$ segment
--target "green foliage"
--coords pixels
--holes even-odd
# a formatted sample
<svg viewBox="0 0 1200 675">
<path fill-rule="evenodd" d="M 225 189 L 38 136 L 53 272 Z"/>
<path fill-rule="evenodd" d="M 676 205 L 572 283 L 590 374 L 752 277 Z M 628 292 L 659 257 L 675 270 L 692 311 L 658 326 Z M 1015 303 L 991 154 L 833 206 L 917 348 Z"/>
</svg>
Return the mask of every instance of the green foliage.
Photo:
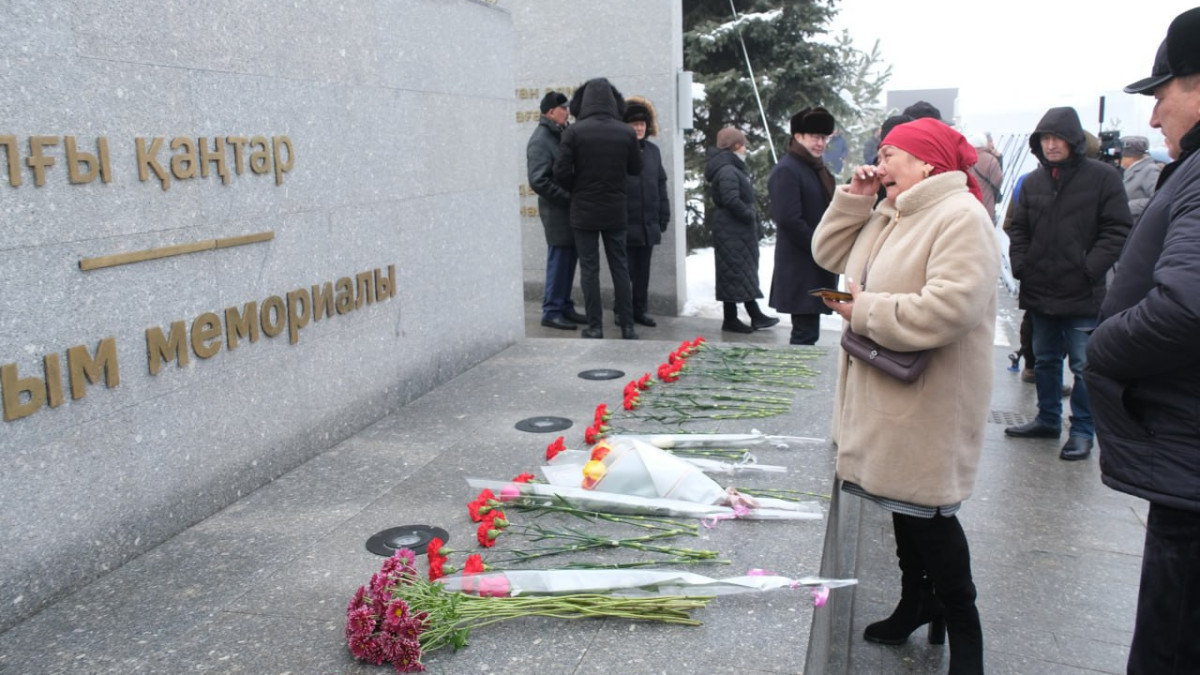
<svg viewBox="0 0 1200 675">
<path fill-rule="evenodd" d="M 685 169 L 687 176 L 687 222 L 689 247 L 709 245 L 710 239 L 701 211 L 710 207 L 703 175 L 706 151 L 721 128 L 734 125 L 747 135 L 750 155 L 747 161 L 763 217 L 767 212 L 767 176 L 774 163 L 767 140 L 769 135 L 780 157 L 786 150 L 790 117 L 804 106 L 824 106 L 847 132 L 850 149 L 848 164 L 861 155 L 860 131 L 878 123 L 882 113 L 876 102 L 891 69 L 877 73 L 878 46 L 868 55 L 853 49 L 845 32 L 837 41 L 826 36 L 827 26 L 836 14 L 836 0 L 735 0 L 740 19 L 735 22 L 729 0 L 683 0 L 684 65 L 704 87 L 704 98 L 695 102 L 694 130 L 689 133 L 685 151 Z M 747 69 L 743 39 L 765 112 L 765 124 Z M 766 234 L 773 234 L 774 227 L 764 221 Z"/>
</svg>

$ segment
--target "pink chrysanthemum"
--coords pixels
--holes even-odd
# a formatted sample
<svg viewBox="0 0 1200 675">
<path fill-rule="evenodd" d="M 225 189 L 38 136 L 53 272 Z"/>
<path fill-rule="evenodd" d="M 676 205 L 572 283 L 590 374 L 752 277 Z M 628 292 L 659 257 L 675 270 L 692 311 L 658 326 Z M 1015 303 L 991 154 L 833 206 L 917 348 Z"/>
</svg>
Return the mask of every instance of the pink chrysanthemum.
<svg viewBox="0 0 1200 675">
<path fill-rule="evenodd" d="M 383 624 L 383 630 L 390 632 L 396 632 L 403 622 L 408 619 L 409 613 L 409 609 L 407 604 L 404 600 L 396 599 L 387 607 Z"/>
<path fill-rule="evenodd" d="M 348 613 L 345 634 L 348 642 L 352 641 L 354 637 L 365 637 L 370 635 L 375 631 L 376 625 L 376 618 L 370 607 L 364 606 L 353 609 Z"/>
<path fill-rule="evenodd" d="M 421 652 L 419 644 L 416 639 L 394 638 L 389 646 L 389 659 L 397 673 L 424 672 L 425 666 L 420 662 Z"/>
<path fill-rule="evenodd" d="M 356 635 L 351 636 L 348 642 L 352 654 L 358 659 L 376 665 L 383 665 L 385 658 L 383 647 L 380 642 L 377 635 Z"/>
<path fill-rule="evenodd" d="M 365 586 L 360 586 L 357 590 L 354 596 L 347 607 L 347 613 L 362 606 L 366 603 L 366 595 L 367 591 Z"/>
</svg>

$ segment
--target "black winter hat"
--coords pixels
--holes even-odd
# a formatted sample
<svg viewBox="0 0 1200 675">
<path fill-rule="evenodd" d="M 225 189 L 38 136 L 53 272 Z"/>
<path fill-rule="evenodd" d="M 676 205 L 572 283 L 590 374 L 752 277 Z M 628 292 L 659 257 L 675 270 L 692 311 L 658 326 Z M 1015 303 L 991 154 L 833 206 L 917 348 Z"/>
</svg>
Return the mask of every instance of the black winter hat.
<svg viewBox="0 0 1200 675">
<path fill-rule="evenodd" d="M 1195 39 L 1200 32 L 1200 6 L 1178 15 L 1170 25 L 1166 37 L 1159 47 L 1154 62 L 1151 75 L 1125 87 L 1124 92 L 1133 94 L 1138 93 L 1152 95 L 1155 89 L 1172 78 L 1200 73 L 1200 40 Z"/>
<path fill-rule="evenodd" d="M 541 114 L 545 114 L 554 108 L 567 105 L 569 99 L 563 94 L 553 90 L 549 90 L 542 99 L 540 105 Z"/>
<path fill-rule="evenodd" d="M 651 117 L 649 109 L 643 104 L 637 101 L 629 100 L 627 103 L 624 119 L 626 123 L 637 121 L 649 122 Z"/>
<path fill-rule="evenodd" d="M 914 120 L 924 118 L 932 118 L 941 121 L 942 117 L 940 110 L 928 102 L 921 100 L 911 105 L 905 109 L 902 114 L 909 116 Z"/>
<path fill-rule="evenodd" d="M 834 132 L 835 124 L 833 116 L 825 109 L 821 107 L 806 107 L 791 117 L 790 124 L 790 130 L 792 134 L 809 134 L 830 135 Z"/>
<path fill-rule="evenodd" d="M 890 116 L 881 125 L 880 141 L 882 145 L 889 132 L 897 126 L 914 120 L 915 119 L 905 114 Z"/>
</svg>

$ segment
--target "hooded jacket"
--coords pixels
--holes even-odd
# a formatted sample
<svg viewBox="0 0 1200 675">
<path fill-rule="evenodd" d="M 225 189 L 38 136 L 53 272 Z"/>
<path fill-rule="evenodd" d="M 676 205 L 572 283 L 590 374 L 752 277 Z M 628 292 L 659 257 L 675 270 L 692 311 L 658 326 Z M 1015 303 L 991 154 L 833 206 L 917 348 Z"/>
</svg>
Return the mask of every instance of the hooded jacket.
<svg viewBox="0 0 1200 675">
<path fill-rule="evenodd" d="M 1180 159 L 1163 169 L 1158 189 L 1130 233 L 1108 296 L 1101 309 L 1100 323 L 1089 340 L 1084 377 L 1091 401 L 1101 451 L 1099 461 L 1103 482 L 1110 487 L 1171 508 L 1200 512 L 1200 351 L 1195 347 L 1200 339 L 1200 237 L 1200 123 L 1182 138 Z"/>
<path fill-rule="evenodd" d="M 563 129 L 543 114 L 527 145 L 527 176 L 529 184 L 537 195 L 539 216 L 543 224 L 547 246 L 574 246 L 574 237 L 569 224 L 569 212 L 570 194 L 553 180 L 553 164 L 560 141 Z"/>
<path fill-rule="evenodd" d="M 570 208 L 570 226 L 577 229 L 594 230 L 625 229 L 627 224 L 626 191 L 626 176 L 640 174 L 642 167 L 642 154 L 634 130 L 623 121 L 624 101 L 619 92 L 603 77 L 589 81 L 576 91 L 568 107 L 579 120 L 564 131 L 554 165 L 554 180 L 571 193 Z"/>
<path fill-rule="evenodd" d="M 1051 108 L 1040 121 L 1030 139 L 1031 150 L 1041 164 L 1023 181 L 1008 234 L 1013 275 L 1021 282 L 1019 300 L 1020 308 L 1057 316 L 1093 316 L 1098 312 L 1105 293 L 1106 274 L 1118 257 L 1131 224 L 1128 202 L 1120 175 L 1112 166 L 1086 157 L 1086 139 L 1077 114 L 1072 107 Z M 1041 149 L 1042 134 L 1051 134 L 1066 140 L 1071 150 L 1067 160 L 1054 163 L 1047 161 Z"/>
<path fill-rule="evenodd" d="M 715 208 L 707 217 L 707 223 L 713 238 L 715 265 L 715 299 L 724 302 L 746 302 L 763 297 L 758 280 L 759 228 L 753 188 L 744 161 L 729 149 L 709 148 L 705 176 Z"/>
<path fill-rule="evenodd" d="M 670 220 L 670 209 L 666 174 L 662 164 L 661 150 L 648 139 L 657 133 L 656 111 L 649 101 L 639 97 L 630 97 L 627 101 L 631 106 L 635 103 L 645 108 L 649 116 L 646 125 L 646 137 L 640 141 L 643 168 L 639 175 L 627 177 L 626 193 L 627 197 L 628 229 L 626 238 L 627 246 L 634 247 L 659 245 Z"/>
</svg>

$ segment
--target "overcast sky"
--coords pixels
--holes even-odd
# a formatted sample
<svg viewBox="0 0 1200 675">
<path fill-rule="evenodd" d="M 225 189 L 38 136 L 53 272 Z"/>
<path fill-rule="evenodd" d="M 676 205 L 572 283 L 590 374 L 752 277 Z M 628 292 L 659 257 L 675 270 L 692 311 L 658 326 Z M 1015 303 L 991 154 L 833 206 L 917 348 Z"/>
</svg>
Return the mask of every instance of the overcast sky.
<svg viewBox="0 0 1200 675">
<path fill-rule="evenodd" d="M 1173 17 L 1197 4 L 1199 0 L 1144 0 L 1118 3 L 1077 0 L 1007 0 L 998 3 L 975 0 L 908 0 L 901 2 L 841 0 L 833 32 L 848 29 L 858 48 L 867 52 L 878 38 L 883 59 L 893 67 L 887 89 L 959 88 L 958 117 L 964 130 L 1028 133 L 1047 108 L 1068 105 L 1076 108 L 1087 131 L 1099 131 L 1099 96 L 1106 96 L 1105 129 L 1119 119 L 1122 134 L 1148 135 L 1152 145 L 1162 145 L 1161 133 L 1148 127 L 1152 97 L 1127 95 L 1120 91 L 1125 85 L 1149 75 L 1156 51 Z"/>
</svg>

